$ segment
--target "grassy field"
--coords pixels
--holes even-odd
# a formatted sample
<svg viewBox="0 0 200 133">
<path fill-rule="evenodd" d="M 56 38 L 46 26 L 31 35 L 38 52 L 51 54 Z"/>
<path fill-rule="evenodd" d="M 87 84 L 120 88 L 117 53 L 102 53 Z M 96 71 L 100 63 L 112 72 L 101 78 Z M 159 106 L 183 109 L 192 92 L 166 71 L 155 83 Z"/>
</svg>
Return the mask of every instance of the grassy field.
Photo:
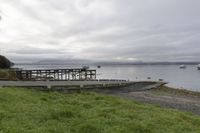
<svg viewBox="0 0 200 133">
<path fill-rule="evenodd" d="M 81 92 L 83 93 L 64 94 L 53 92 L 44 92 L 19 88 L 0 88 L 0 133 L 200 133 L 200 116 L 193 115 L 189 113 L 174 111 L 176 110 L 163 109 L 157 106 L 141 104 L 133 101 L 121 99 L 116 97 L 106 96 L 100 94 Z"/>
</svg>

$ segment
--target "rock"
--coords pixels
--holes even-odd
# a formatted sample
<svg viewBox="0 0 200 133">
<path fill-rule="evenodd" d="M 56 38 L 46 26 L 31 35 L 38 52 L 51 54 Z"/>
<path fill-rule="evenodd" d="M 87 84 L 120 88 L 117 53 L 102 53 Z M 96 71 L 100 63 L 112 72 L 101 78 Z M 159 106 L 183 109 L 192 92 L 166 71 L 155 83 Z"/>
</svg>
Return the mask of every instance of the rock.
<svg viewBox="0 0 200 133">
<path fill-rule="evenodd" d="M 13 65 L 15 64 L 10 61 L 5 57 L 1 55 L 0 56 L 0 69 L 8 69 Z"/>
</svg>

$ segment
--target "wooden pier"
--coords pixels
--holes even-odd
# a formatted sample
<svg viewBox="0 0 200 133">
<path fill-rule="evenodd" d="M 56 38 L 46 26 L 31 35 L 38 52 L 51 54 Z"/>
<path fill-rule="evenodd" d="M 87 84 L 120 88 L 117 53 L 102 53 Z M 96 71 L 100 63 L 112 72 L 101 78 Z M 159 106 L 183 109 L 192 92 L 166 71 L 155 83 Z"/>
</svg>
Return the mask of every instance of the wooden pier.
<svg viewBox="0 0 200 133">
<path fill-rule="evenodd" d="M 96 70 L 92 70 L 80 68 L 81 69 L 57 69 L 33 70 L 15 70 L 16 76 L 18 80 L 28 81 L 32 81 L 37 80 L 35 81 L 49 80 L 62 81 L 79 80 L 95 80 L 96 78 Z"/>
</svg>

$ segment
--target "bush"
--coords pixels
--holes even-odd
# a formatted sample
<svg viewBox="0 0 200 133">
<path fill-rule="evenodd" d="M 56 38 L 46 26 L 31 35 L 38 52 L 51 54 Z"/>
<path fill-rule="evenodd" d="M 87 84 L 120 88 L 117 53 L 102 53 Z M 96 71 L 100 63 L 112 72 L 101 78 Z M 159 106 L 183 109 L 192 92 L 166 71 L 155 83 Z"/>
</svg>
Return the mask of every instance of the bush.
<svg viewBox="0 0 200 133">
<path fill-rule="evenodd" d="M 0 69 L 0 79 L 14 80 L 17 80 L 16 73 L 14 71 L 7 69 Z"/>
<path fill-rule="evenodd" d="M 9 78 L 9 74 L 8 70 L 0 69 L 0 79 L 8 79 Z"/>
</svg>

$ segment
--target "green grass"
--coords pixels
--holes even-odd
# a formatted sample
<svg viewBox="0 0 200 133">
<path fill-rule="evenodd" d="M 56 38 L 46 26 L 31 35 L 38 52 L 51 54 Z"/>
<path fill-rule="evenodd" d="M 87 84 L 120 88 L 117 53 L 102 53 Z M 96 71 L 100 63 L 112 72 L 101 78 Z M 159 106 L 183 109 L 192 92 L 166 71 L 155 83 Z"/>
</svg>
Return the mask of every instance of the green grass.
<svg viewBox="0 0 200 133">
<path fill-rule="evenodd" d="M 197 116 L 190 113 L 175 111 L 176 110 L 163 109 L 157 106 L 140 104 L 136 102 L 121 99 L 116 97 L 106 96 L 100 94 L 81 92 L 83 93 L 64 94 L 53 92 L 44 92 L 19 88 L 2 88 L 0 91 L 0 133 L 200 133 L 200 116 Z"/>
<path fill-rule="evenodd" d="M 8 70 L 6 69 L 0 69 L 0 78 L 8 78 L 9 76 Z"/>
<path fill-rule="evenodd" d="M 16 73 L 13 71 L 9 69 L 0 69 L 0 79 L 8 80 L 6 79 L 13 80 L 17 80 Z"/>
</svg>

